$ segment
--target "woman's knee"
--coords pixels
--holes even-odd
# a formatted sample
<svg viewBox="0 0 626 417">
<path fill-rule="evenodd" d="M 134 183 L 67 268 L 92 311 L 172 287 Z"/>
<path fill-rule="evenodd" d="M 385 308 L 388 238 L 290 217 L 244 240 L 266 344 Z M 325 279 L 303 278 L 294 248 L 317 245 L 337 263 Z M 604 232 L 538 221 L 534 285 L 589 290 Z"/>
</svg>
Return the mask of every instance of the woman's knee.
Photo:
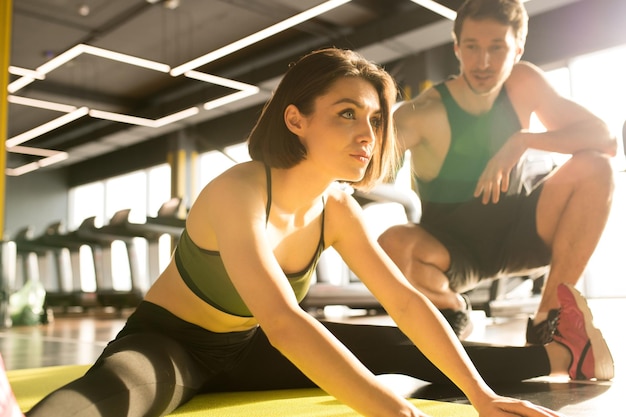
<svg viewBox="0 0 626 417">
<path fill-rule="evenodd" d="M 201 386 L 203 382 L 195 370 L 197 368 L 189 356 L 175 340 L 155 334 L 143 334 L 126 336 L 110 344 L 99 359 L 83 378 L 93 382 L 89 384 L 77 384 L 77 386 L 92 387 L 99 386 L 99 388 L 89 396 L 100 396 L 98 401 L 120 409 L 128 410 L 141 415 L 159 415 L 170 412 L 189 399 Z M 98 385 L 92 381 L 102 381 Z M 106 385 L 105 389 L 101 385 Z"/>
</svg>

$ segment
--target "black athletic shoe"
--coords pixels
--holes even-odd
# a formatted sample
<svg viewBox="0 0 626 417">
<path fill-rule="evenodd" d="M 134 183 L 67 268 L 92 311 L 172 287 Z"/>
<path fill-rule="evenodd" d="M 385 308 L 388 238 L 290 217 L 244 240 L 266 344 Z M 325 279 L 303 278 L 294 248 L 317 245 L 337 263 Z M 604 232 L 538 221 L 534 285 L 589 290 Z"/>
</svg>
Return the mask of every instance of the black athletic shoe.
<svg viewBox="0 0 626 417">
<path fill-rule="evenodd" d="M 472 309 L 469 298 L 465 295 L 461 294 L 461 296 L 465 302 L 466 306 L 463 310 L 441 309 L 440 311 L 444 317 L 448 322 L 459 339 L 463 340 L 469 336 L 474 328 L 470 318 L 470 314 Z"/>
<path fill-rule="evenodd" d="M 549 310 L 547 319 L 537 324 L 534 324 L 532 318 L 529 318 L 527 323 L 526 338 L 527 344 L 536 345 L 544 345 L 553 341 L 554 336 L 559 320 L 559 309 Z"/>
</svg>

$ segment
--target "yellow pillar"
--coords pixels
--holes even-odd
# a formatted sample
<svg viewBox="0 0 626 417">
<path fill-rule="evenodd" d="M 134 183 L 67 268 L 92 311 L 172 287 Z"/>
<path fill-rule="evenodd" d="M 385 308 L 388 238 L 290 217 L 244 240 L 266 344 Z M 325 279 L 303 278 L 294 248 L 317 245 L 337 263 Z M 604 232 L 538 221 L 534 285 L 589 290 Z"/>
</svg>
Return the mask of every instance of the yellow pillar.
<svg viewBox="0 0 626 417">
<path fill-rule="evenodd" d="M 183 202 L 180 208 L 179 217 L 184 218 L 187 213 L 187 208 L 195 197 L 198 185 L 197 183 L 198 167 L 197 162 L 198 156 L 193 140 L 187 136 L 186 132 L 179 132 L 170 137 L 170 150 L 168 153 L 168 159 L 171 169 L 171 196 L 181 198 Z"/>
<path fill-rule="evenodd" d="M 5 175 L 6 165 L 7 114 L 8 113 L 7 90 L 9 78 L 8 71 L 10 60 L 11 32 L 12 10 L 12 0 L 0 0 L 1 7 L 0 12 L 0 96 L 0 240 L 3 240 L 4 235 L 6 179 Z"/>
</svg>

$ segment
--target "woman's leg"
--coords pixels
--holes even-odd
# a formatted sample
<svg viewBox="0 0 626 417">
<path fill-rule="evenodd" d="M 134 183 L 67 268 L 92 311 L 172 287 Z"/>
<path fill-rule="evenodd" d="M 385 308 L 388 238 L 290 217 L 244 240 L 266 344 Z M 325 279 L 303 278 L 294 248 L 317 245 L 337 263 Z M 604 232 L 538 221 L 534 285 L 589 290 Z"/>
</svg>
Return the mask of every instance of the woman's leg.
<svg viewBox="0 0 626 417">
<path fill-rule="evenodd" d="M 449 384 L 453 383 L 425 357 L 397 327 L 389 326 L 356 325 L 336 323 L 326 323 L 327 327 L 375 374 L 404 374 L 428 382 Z M 515 382 L 538 376 L 544 376 L 550 374 L 550 364 L 545 348 L 541 346 L 528 347 L 500 346 L 464 342 L 464 346 L 469 356 L 481 375 L 488 383 L 501 382 Z"/>
<path fill-rule="evenodd" d="M 94 366 L 82 377 L 51 393 L 27 413 L 28 417 L 52 416 L 75 417 L 163 416 L 191 398 L 205 381 L 206 373 L 201 371 L 196 363 L 176 341 L 158 334 L 136 334 L 123 337 L 109 344 Z"/>
<path fill-rule="evenodd" d="M 404 374 L 427 382 L 451 384 L 450 380 L 421 353 L 397 327 L 324 322 L 325 326 L 344 344 L 348 347 L 363 364 L 375 374 Z M 210 388 L 214 390 L 233 391 L 246 390 L 285 389 L 315 387 L 313 383 L 282 355 L 272 347 L 262 331 L 258 331 L 248 352 L 238 365 L 220 380 L 220 384 Z M 464 344 L 467 352 L 483 377 L 488 383 L 499 382 L 515 382 L 534 377 L 548 375 L 550 371 L 550 364 L 545 348 L 541 346 L 515 347 L 478 344 Z"/>
</svg>

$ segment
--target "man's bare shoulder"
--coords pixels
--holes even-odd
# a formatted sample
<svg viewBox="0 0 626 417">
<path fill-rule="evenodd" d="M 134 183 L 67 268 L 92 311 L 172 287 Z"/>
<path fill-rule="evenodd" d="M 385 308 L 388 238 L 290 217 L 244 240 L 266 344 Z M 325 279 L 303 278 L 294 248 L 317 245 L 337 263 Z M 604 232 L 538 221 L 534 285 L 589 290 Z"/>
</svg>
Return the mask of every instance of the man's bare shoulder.
<svg viewBox="0 0 626 417">
<path fill-rule="evenodd" d="M 435 88 L 429 88 L 414 98 L 403 102 L 398 107 L 394 113 L 394 117 L 397 122 L 416 117 L 428 116 L 431 112 L 440 110 L 442 107 L 441 97 Z"/>
<path fill-rule="evenodd" d="M 543 86 L 546 81 L 544 73 L 540 68 L 529 62 L 525 61 L 519 61 L 513 68 L 509 77 L 506 83 L 508 89 L 512 87 L 516 88 L 527 89 L 530 87 Z"/>
<path fill-rule="evenodd" d="M 514 66 L 510 75 L 505 84 L 507 92 L 512 102 L 516 105 L 519 110 L 525 109 L 524 113 L 533 111 L 540 103 L 548 97 L 552 97 L 555 93 L 552 87 L 546 78 L 545 73 L 538 67 L 531 63 L 524 61 L 520 61 Z"/>
<path fill-rule="evenodd" d="M 432 134 L 437 126 L 447 123 L 445 108 L 442 103 L 441 97 L 437 90 L 433 88 L 429 88 L 413 99 L 404 102 L 394 111 L 394 119 L 398 132 L 398 136 L 406 148 L 411 148 L 426 139 L 428 135 Z"/>
</svg>

